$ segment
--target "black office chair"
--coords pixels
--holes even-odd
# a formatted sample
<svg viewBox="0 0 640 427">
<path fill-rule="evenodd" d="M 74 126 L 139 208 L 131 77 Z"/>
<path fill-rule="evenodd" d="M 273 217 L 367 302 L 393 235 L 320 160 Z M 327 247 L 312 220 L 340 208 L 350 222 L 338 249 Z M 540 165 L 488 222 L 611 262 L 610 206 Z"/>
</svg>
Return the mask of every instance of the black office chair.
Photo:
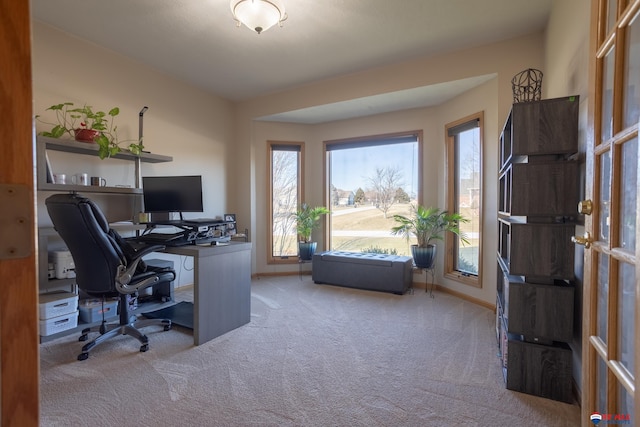
<svg viewBox="0 0 640 427">
<path fill-rule="evenodd" d="M 47 198 L 45 202 L 54 227 L 67 246 L 74 260 L 77 286 L 90 296 L 101 298 L 119 297 L 119 324 L 107 324 L 104 320 L 100 326 L 84 329 L 79 341 L 87 341 L 89 332 L 100 332 L 100 336 L 82 347 L 82 353 L 78 355 L 78 360 L 86 360 L 93 347 L 115 336 L 122 335 L 131 335 L 141 342 L 140 352 L 148 351 L 148 338 L 137 329 L 154 324 L 164 326 L 165 331 L 171 329 L 171 321 L 167 319 L 148 319 L 136 321 L 136 317 L 129 314 L 127 296 L 136 293 L 139 289 L 175 279 L 175 270 L 168 268 L 146 266 L 141 257 L 151 252 L 163 249 L 163 245 L 150 245 L 135 249 L 124 240 L 116 231 L 111 229 L 99 208 L 90 200 L 76 194 L 56 194 Z"/>
</svg>

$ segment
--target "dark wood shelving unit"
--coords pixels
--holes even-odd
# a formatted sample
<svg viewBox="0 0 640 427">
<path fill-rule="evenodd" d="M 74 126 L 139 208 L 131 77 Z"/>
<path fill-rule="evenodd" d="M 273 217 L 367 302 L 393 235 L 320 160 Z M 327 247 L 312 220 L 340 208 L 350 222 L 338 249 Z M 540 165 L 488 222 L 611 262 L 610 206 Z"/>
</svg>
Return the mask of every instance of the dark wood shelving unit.
<svg viewBox="0 0 640 427">
<path fill-rule="evenodd" d="M 505 382 L 507 389 L 572 403 L 572 355 L 568 343 L 573 337 L 574 277 L 574 248 L 571 238 L 575 232 L 579 191 L 579 168 L 575 159 L 578 149 L 578 96 L 518 103 L 513 105 L 500 137 L 500 170 L 498 178 L 499 190 L 496 321 L 496 334 Z"/>
</svg>

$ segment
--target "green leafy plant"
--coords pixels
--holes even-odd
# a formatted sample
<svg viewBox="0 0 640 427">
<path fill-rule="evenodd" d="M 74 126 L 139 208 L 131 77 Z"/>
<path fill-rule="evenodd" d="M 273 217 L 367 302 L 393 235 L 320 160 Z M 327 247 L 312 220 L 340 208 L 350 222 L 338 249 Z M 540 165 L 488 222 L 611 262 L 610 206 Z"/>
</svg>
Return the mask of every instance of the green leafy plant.
<svg viewBox="0 0 640 427">
<path fill-rule="evenodd" d="M 96 135 L 92 140 L 99 145 L 98 155 L 102 159 L 112 156 L 122 151 L 120 144 L 130 142 L 125 149 L 138 156 L 144 148 L 142 140 L 121 142 L 118 140 L 117 127 L 114 120 L 120 111 L 118 107 L 114 107 L 107 112 L 101 111 L 94 111 L 93 107 L 86 105 L 75 109 L 73 102 L 65 102 L 51 106 L 44 111 L 55 111 L 56 123 L 46 122 L 38 114 L 35 118 L 41 122 L 53 126 L 49 131 L 40 132 L 39 135 L 56 138 L 60 138 L 68 134 L 73 139 L 80 130 L 95 131 Z"/>
<path fill-rule="evenodd" d="M 361 252 L 364 253 L 384 254 L 387 255 L 398 255 L 397 249 L 393 248 L 389 249 L 387 248 L 383 248 L 376 246 L 369 246 L 371 247 L 361 249 Z"/>
<path fill-rule="evenodd" d="M 329 214 L 330 212 L 325 206 L 311 207 L 304 202 L 296 212 L 291 214 L 296 220 L 296 230 L 300 240 L 300 242 L 309 243 L 311 240 L 311 235 L 314 229 L 319 225 L 319 221 L 322 215 Z"/>
<path fill-rule="evenodd" d="M 465 235 L 460 229 L 460 223 L 466 223 L 470 221 L 457 213 L 450 213 L 446 211 L 441 211 L 437 208 L 425 208 L 422 206 L 412 207 L 412 215 L 408 216 L 398 215 L 394 215 L 393 218 L 397 224 L 391 230 L 392 234 L 404 236 L 408 241 L 414 235 L 417 239 L 417 243 L 418 247 L 426 248 L 434 240 L 443 240 L 445 231 L 451 232 L 459 236 L 464 245 L 470 243 Z"/>
</svg>

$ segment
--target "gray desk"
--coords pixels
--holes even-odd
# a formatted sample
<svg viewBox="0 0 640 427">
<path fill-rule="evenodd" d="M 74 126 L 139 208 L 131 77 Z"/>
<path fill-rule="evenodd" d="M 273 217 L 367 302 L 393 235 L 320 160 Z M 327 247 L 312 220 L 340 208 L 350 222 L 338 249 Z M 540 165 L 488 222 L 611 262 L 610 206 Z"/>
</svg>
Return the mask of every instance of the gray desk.
<svg viewBox="0 0 640 427">
<path fill-rule="evenodd" d="M 232 242 L 224 246 L 202 246 L 192 245 L 176 247 L 168 247 L 162 252 L 193 257 L 194 261 L 194 344 L 199 345 L 250 322 L 251 274 L 251 243 Z"/>
</svg>

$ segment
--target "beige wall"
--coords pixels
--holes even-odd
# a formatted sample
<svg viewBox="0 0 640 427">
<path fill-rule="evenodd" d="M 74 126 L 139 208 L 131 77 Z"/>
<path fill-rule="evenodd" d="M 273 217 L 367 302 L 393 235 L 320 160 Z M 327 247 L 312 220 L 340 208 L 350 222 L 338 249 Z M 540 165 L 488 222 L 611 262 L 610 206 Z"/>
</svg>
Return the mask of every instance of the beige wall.
<svg viewBox="0 0 640 427">
<path fill-rule="evenodd" d="M 579 144 L 581 153 L 584 153 L 587 138 L 588 88 L 590 8 L 583 0 L 565 0 L 558 2 L 554 2 L 546 34 L 545 47 L 545 73 L 543 85 L 543 93 L 545 98 L 550 98 L 571 95 L 580 95 L 580 101 Z M 575 321 L 577 325 L 574 329 L 574 340 L 570 344 L 573 351 L 573 375 L 578 388 L 581 389 L 581 356 L 582 346 L 581 342 L 582 310 L 582 269 L 584 252 L 582 247 L 576 246 L 576 276 Z M 576 234 L 581 236 L 584 232 L 584 228 L 579 226 L 576 230 Z M 584 172 L 584 155 L 580 156 L 582 162 L 581 169 Z M 581 195 L 584 195 L 584 184 L 582 182 Z M 584 180 L 583 172 L 580 179 Z"/>
<path fill-rule="evenodd" d="M 266 263 L 266 140 L 304 141 L 306 146 L 306 196 L 311 203 L 322 202 L 322 140 L 423 128 L 428 147 L 425 151 L 424 202 L 445 206 L 444 125 L 474 112 L 485 111 L 484 206 L 483 288 L 475 289 L 439 278 L 440 284 L 490 303 L 495 299 L 495 271 L 492 260 L 496 247 L 495 236 L 497 155 L 497 138 L 512 101 L 510 79 L 524 68 L 540 68 L 545 72 L 544 97 L 555 97 L 583 91 L 586 87 L 585 45 L 587 38 L 588 18 L 580 0 L 555 2 L 548 33 L 531 35 L 470 50 L 417 59 L 344 76 L 244 102 L 237 105 L 178 81 L 127 58 L 72 37 L 38 22 L 33 24 L 34 110 L 41 113 L 48 105 L 66 100 L 106 109 L 116 105 L 121 108 L 120 127 L 124 138 L 137 138 L 139 109 L 146 104 L 151 108 L 145 115 L 145 144 L 150 151 L 175 157 L 173 163 L 143 166 L 143 174 L 202 174 L 205 180 L 206 216 L 236 212 L 240 228 L 249 228 L 254 244 L 253 273 L 277 271 Z M 258 122 L 254 118 L 292 110 L 486 74 L 495 74 L 496 78 L 440 106 L 312 126 Z M 118 179 L 133 183 L 132 170 L 100 161 L 80 166 L 77 162 L 65 163 L 66 159 L 52 159 L 71 173 L 89 168 L 112 181 Z M 295 272 L 297 266 L 278 268 Z M 39 220 L 46 222 L 40 209 Z M 441 257 L 438 270 L 443 271 Z"/>
<path fill-rule="evenodd" d="M 305 174 L 305 200 L 312 204 L 323 204 L 322 142 L 328 140 L 419 129 L 424 130 L 425 148 L 424 152 L 423 197 L 424 204 L 445 207 L 445 170 L 444 125 L 478 111 L 485 112 L 484 209 L 483 286 L 477 289 L 442 278 L 443 255 L 441 250 L 437 269 L 437 283 L 491 304 L 495 303 L 496 280 L 495 261 L 491 255 L 496 253 L 497 179 L 497 143 L 500 131 L 512 102 L 511 77 L 525 68 L 543 68 L 543 34 L 537 34 L 475 49 L 429 58 L 423 58 L 317 83 L 293 90 L 244 102 L 238 105 L 237 139 L 238 149 L 245 153 L 237 167 L 240 172 L 237 180 L 252 190 L 237 193 L 238 212 L 252 211 L 250 228 L 254 231 L 253 273 L 296 272 L 299 266 L 275 266 L 266 264 L 267 203 L 264 179 L 266 175 L 266 141 L 270 139 L 304 141 L 306 153 Z M 323 104 L 487 74 L 496 75 L 494 79 L 440 106 L 417 109 L 316 125 L 301 125 L 260 122 L 253 119 L 261 116 Z M 415 281 L 421 283 L 426 279 L 416 274 Z"/>
<path fill-rule="evenodd" d="M 445 136 L 444 125 L 480 111 L 484 111 L 484 133 L 482 137 L 483 156 L 482 165 L 483 196 L 482 201 L 482 221 L 481 234 L 482 238 L 481 255 L 481 265 L 482 287 L 478 289 L 452 280 L 445 279 L 442 275 L 444 263 L 444 250 L 439 251 L 438 282 L 457 292 L 468 295 L 491 304 L 495 304 L 497 280 L 496 275 L 497 231 L 497 179 L 499 167 L 498 162 L 498 146 L 499 136 L 506 117 L 499 117 L 498 110 L 498 79 L 494 79 L 450 101 L 439 108 L 440 127 L 438 129 L 438 138 L 441 142 L 442 150 L 440 155 L 441 161 L 439 171 L 441 179 L 439 187 L 443 188 L 447 185 L 443 177 L 446 175 L 444 145 Z M 439 195 L 438 206 L 446 206 L 446 193 L 442 190 Z"/>
<path fill-rule="evenodd" d="M 485 146 L 486 154 L 484 159 L 485 177 L 497 176 L 497 156 L 490 153 L 497 153 L 498 130 L 497 109 L 497 77 L 488 82 L 439 107 L 412 109 L 398 112 L 309 126 L 266 122 L 254 122 L 255 151 L 257 159 L 265 159 L 256 163 L 256 177 L 267 176 L 266 140 L 305 141 L 305 201 L 313 205 L 325 204 L 322 165 L 324 141 L 361 136 L 416 130 L 424 130 L 423 176 L 422 191 L 423 205 L 445 207 L 445 150 L 444 124 L 480 111 L 485 111 Z M 256 272 L 269 273 L 297 271 L 298 265 L 267 265 L 267 235 L 268 231 L 267 216 L 268 197 L 265 180 L 258 180 L 260 188 L 257 192 L 256 203 L 258 214 L 256 218 L 256 232 L 254 241 Z M 488 255 L 483 259 L 484 284 L 481 290 L 444 279 L 442 275 L 442 268 L 437 269 L 437 282 L 478 299 L 492 303 L 496 300 L 495 257 Z M 496 182 L 490 178 L 484 180 L 485 198 L 484 233 L 488 236 L 497 235 Z M 497 250 L 496 240 L 491 238 L 485 240 L 484 253 L 495 254 Z M 427 279 L 423 274 L 416 274 L 413 280 L 421 284 Z M 442 267 L 444 260 L 442 247 L 439 253 L 438 265 Z M 322 233 L 316 233 L 321 248 L 325 243 Z"/>
<path fill-rule="evenodd" d="M 445 171 L 444 124 L 479 111 L 484 111 L 483 206 L 482 289 L 473 288 L 442 278 L 443 255 L 440 250 L 437 280 L 441 285 L 491 304 L 495 301 L 496 273 L 495 269 L 497 198 L 497 140 L 512 101 L 510 79 L 524 68 L 538 68 L 544 71 L 543 98 L 551 98 L 577 94 L 581 96 L 580 142 L 584 146 L 586 124 L 589 10 L 582 0 L 565 0 L 554 3 L 546 34 L 536 34 L 470 50 L 417 59 L 344 76 L 244 102 L 237 105 L 181 82 L 130 59 L 71 36 L 38 22 L 33 23 L 33 62 L 34 112 L 45 115 L 44 109 L 55 102 L 70 101 L 106 110 L 114 106 L 120 106 L 119 127 L 122 139 L 138 138 L 138 112 L 145 105 L 150 107 L 144 118 L 145 145 L 149 151 L 175 157 L 172 163 L 143 166 L 143 175 L 199 174 L 203 176 L 205 188 L 205 213 L 197 216 L 217 216 L 230 211 L 237 214 L 239 228 L 248 227 L 254 243 L 252 273 L 297 271 L 297 265 L 272 267 L 266 263 L 267 204 L 265 179 L 267 175 L 266 140 L 304 141 L 306 149 L 305 179 L 306 200 L 313 204 L 323 203 L 322 142 L 326 140 L 418 129 L 424 129 L 425 148 L 424 152 L 423 199 L 426 205 L 445 206 Z M 399 112 L 311 126 L 254 121 L 256 117 L 487 74 L 495 74 L 496 78 L 440 106 Z M 110 183 L 134 184 L 132 165 L 112 160 L 102 161 L 52 153 L 53 168 L 69 173 L 86 172 L 106 177 Z M 37 219 L 42 227 L 50 224 L 42 203 L 48 193 L 40 193 Z M 580 342 L 574 344 L 574 376 L 579 379 L 580 365 Z M 577 269 L 580 277 L 582 252 L 577 249 Z M 192 278 L 186 271 L 180 283 L 188 283 Z M 36 132 L 45 128 L 37 123 Z"/>
<path fill-rule="evenodd" d="M 423 129 L 425 137 L 423 192 L 424 203 L 445 207 L 445 177 L 444 124 L 483 110 L 485 119 L 483 171 L 483 207 L 482 288 L 476 289 L 442 277 L 443 254 L 440 250 L 437 283 L 490 304 L 495 302 L 496 280 L 495 255 L 497 251 L 497 204 L 498 138 L 512 102 L 511 77 L 526 68 L 538 68 L 544 72 L 543 99 L 577 94 L 581 96 L 580 139 L 584 147 L 587 109 L 589 7 L 585 7 L 582 0 L 555 1 L 547 30 L 544 35 L 530 36 L 480 48 L 433 58 L 424 58 L 317 83 L 293 90 L 240 103 L 237 113 L 237 142 L 244 155 L 237 168 L 241 171 L 238 180 L 247 191 L 239 194 L 236 203 L 240 211 L 251 212 L 250 226 L 257 231 L 254 237 L 254 273 L 296 270 L 297 266 L 271 266 L 266 264 L 267 204 L 264 179 L 266 175 L 266 141 L 270 139 L 304 141 L 306 145 L 305 199 L 313 204 L 323 203 L 322 141 L 414 129 Z M 310 126 L 255 122 L 253 118 L 292 110 L 479 75 L 495 73 L 496 78 L 440 106 Z M 574 350 L 574 376 L 580 385 L 580 344 L 578 331 L 572 346 Z M 579 248 L 576 252 L 576 268 L 580 278 L 582 253 Z M 576 323 L 580 323 L 580 304 L 576 308 Z M 580 301 L 581 287 L 578 283 L 576 302 Z M 415 281 L 421 282 L 424 278 L 416 276 Z"/>
<path fill-rule="evenodd" d="M 171 156 L 174 162 L 154 164 L 143 163 L 142 175 L 203 175 L 205 213 L 194 213 L 189 216 L 220 216 L 229 211 L 228 198 L 229 174 L 234 170 L 226 167 L 233 152 L 233 105 L 228 101 L 171 78 L 133 60 L 69 35 L 42 23 L 32 22 L 33 42 L 32 46 L 34 111 L 46 118 L 53 118 L 45 109 L 51 105 L 67 101 L 74 102 L 77 106 L 90 105 L 97 109 L 106 111 L 115 106 L 120 107 L 120 115 L 116 117 L 120 139 L 138 139 L 139 112 L 144 105 L 150 107 L 144 116 L 144 140 L 146 149 L 154 153 Z M 105 177 L 110 185 L 135 185 L 133 163 L 111 159 L 101 160 L 88 157 L 54 152 L 49 152 L 53 170 L 70 174 L 82 172 Z M 41 227 L 51 225 L 43 201 L 51 192 L 38 192 L 38 222 Z M 118 205 L 113 203 L 119 196 L 94 196 L 99 204 L 105 197 L 109 203 L 100 203 L 104 207 Z M 192 281 L 190 272 L 184 271 L 180 276 L 182 284 Z M 122 220 L 120 212 L 109 208 L 110 219 Z M 36 122 L 36 131 L 47 129 L 43 124 Z M 182 266 L 182 260 L 176 260 L 176 266 Z"/>
<path fill-rule="evenodd" d="M 138 139 L 139 112 L 144 105 L 150 107 L 144 116 L 144 140 L 146 149 L 154 153 L 171 156 L 175 159 L 172 163 L 143 164 L 143 175 L 155 175 L 202 174 L 205 188 L 206 215 L 223 215 L 227 207 L 227 173 L 225 157 L 229 155 L 233 132 L 233 108 L 230 102 L 178 81 L 125 57 L 64 33 L 44 24 L 33 22 L 33 67 L 34 111 L 47 119 L 53 116 L 44 109 L 55 103 L 70 101 L 79 106 L 86 104 L 105 111 L 115 106 L 120 107 L 120 115 L 116 117 L 120 139 Z M 133 169 L 120 166 L 112 159 L 86 164 L 88 158 L 84 157 L 74 162 L 54 166 L 69 172 L 84 171 L 106 175 L 110 183 L 134 184 Z M 46 125 L 36 122 L 36 131 L 47 129 Z"/>
</svg>

